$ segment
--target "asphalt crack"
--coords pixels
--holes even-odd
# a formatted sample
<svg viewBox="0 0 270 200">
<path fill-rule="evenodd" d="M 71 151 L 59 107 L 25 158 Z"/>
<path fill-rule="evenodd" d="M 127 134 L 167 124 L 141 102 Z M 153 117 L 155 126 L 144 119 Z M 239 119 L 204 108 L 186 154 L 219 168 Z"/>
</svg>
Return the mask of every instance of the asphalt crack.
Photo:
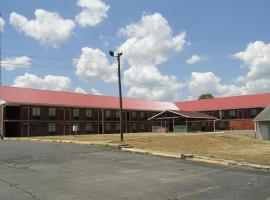
<svg viewBox="0 0 270 200">
<path fill-rule="evenodd" d="M 0 179 L 0 183 L 1 182 L 5 184 L 10 186 L 11 187 L 23 192 L 28 195 L 34 200 L 42 200 L 37 197 L 31 192 L 25 189 L 26 188 L 19 187 L 19 185 L 17 184 L 12 183 L 2 179 Z"/>
</svg>

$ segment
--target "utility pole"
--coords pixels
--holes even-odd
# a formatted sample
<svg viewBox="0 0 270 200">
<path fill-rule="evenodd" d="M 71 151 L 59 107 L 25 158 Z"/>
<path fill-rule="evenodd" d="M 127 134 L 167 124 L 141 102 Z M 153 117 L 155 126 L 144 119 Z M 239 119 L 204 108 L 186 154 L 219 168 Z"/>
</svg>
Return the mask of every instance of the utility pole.
<svg viewBox="0 0 270 200">
<path fill-rule="evenodd" d="M 118 81 L 119 91 L 119 95 L 120 111 L 120 131 L 121 141 L 124 141 L 122 126 L 122 114 L 123 110 L 122 105 L 122 96 L 121 81 L 121 77 L 120 62 L 120 57 L 122 56 L 122 52 L 120 52 L 115 55 L 116 54 L 112 51 L 109 51 L 110 56 L 115 57 L 117 58 L 118 66 Z"/>
</svg>

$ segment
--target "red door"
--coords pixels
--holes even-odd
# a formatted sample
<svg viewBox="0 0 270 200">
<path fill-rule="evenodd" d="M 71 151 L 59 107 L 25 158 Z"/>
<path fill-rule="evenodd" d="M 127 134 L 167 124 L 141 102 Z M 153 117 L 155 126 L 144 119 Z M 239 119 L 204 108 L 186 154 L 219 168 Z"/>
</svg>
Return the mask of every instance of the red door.
<svg viewBox="0 0 270 200">
<path fill-rule="evenodd" d="M 64 135 L 65 133 L 65 126 L 62 122 L 61 124 L 58 124 L 58 133 L 56 134 L 60 135 Z"/>
<path fill-rule="evenodd" d="M 71 130 L 70 129 L 70 124 L 65 124 L 65 133 L 63 134 L 70 135 Z"/>
<path fill-rule="evenodd" d="M 21 133 L 22 137 L 26 137 L 29 136 L 29 124 L 27 123 L 23 123 L 21 129 L 22 129 Z"/>
</svg>

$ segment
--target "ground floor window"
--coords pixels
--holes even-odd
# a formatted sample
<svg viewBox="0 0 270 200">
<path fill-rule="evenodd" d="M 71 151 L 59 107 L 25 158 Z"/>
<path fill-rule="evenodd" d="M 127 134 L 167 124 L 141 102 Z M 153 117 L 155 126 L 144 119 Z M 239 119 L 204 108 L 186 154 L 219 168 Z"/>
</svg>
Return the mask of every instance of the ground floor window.
<svg viewBox="0 0 270 200">
<path fill-rule="evenodd" d="M 48 126 L 48 131 L 51 133 L 56 132 L 56 124 L 54 123 L 49 123 Z"/>
<path fill-rule="evenodd" d="M 132 130 L 136 130 L 137 127 L 136 123 L 133 123 L 132 126 Z"/>
<path fill-rule="evenodd" d="M 141 124 L 141 130 L 144 131 L 145 129 L 145 124 Z"/>
<path fill-rule="evenodd" d="M 116 123 L 116 130 L 119 131 L 120 129 L 120 123 Z"/>
<path fill-rule="evenodd" d="M 89 132 L 93 131 L 93 127 L 91 123 L 87 123 L 86 126 L 86 131 Z"/>
<path fill-rule="evenodd" d="M 40 125 L 39 123 L 33 123 L 32 126 L 32 135 L 35 135 L 33 136 L 38 135 L 40 134 L 40 133 L 39 129 Z"/>
<path fill-rule="evenodd" d="M 111 131 L 111 123 L 106 123 L 106 131 Z"/>
</svg>

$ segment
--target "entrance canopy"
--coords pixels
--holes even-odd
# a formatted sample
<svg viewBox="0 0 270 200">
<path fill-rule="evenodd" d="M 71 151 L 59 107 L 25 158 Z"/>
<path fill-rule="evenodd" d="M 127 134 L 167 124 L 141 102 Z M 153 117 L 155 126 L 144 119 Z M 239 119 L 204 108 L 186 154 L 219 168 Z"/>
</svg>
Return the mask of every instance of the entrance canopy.
<svg viewBox="0 0 270 200">
<path fill-rule="evenodd" d="M 149 118 L 148 120 L 152 121 L 152 131 L 155 132 L 187 132 L 208 131 L 215 131 L 215 121 L 218 120 L 216 117 L 210 116 L 199 112 L 189 111 L 179 111 L 165 110 Z"/>
<path fill-rule="evenodd" d="M 155 115 L 148 119 L 149 120 L 169 119 L 178 118 L 196 119 L 203 120 L 217 120 L 217 118 L 215 117 L 210 116 L 199 112 L 191 111 L 177 111 L 165 110 Z"/>
</svg>

